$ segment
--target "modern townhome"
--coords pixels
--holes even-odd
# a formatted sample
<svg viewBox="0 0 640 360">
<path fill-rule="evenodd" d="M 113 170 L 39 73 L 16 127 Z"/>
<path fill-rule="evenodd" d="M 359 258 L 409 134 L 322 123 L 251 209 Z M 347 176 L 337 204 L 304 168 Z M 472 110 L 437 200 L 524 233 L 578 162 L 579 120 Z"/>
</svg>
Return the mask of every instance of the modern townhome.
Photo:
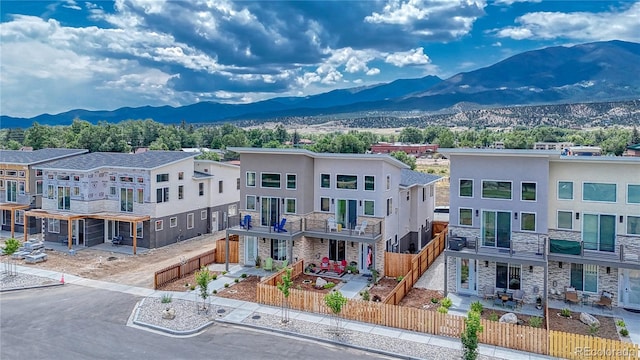
<svg viewBox="0 0 640 360">
<path fill-rule="evenodd" d="M 35 170 L 35 166 L 44 162 L 80 155 L 88 151 L 83 149 L 41 149 L 39 150 L 0 150 L 0 223 L 2 230 L 11 231 L 11 236 L 15 237 L 15 231 L 24 232 L 24 211 L 26 210 L 40 207 L 41 202 L 43 177 L 41 171 Z M 31 219 L 26 225 L 30 232 L 39 232 L 35 219 Z"/>
<path fill-rule="evenodd" d="M 198 154 L 176 151 L 148 151 L 135 154 L 97 152 L 40 164 L 35 168 L 43 174 L 43 196 L 41 209 L 35 209 L 25 212 L 25 216 L 42 219 L 46 241 L 59 241 L 72 246 L 92 246 L 103 243 L 133 246 L 134 254 L 138 246 L 146 248 L 156 248 L 220 229 L 219 211 L 237 205 L 237 191 L 238 167 L 224 167 L 193 159 Z M 226 195 L 227 191 L 236 194 L 233 198 Z M 222 203 L 218 199 L 231 202 Z M 215 218 L 212 222 L 212 212 Z"/>
<path fill-rule="evenodd" d="M 291 262 L 301 259 L 320 266 L 322 259 L 327 258 L 334 264 L 345 262 L 357 267 L 360 272 L 369 273 L 371 268 L 384 273 L 384 251 L 417 252 L 431 239 L 431 221 L 435 204 L 435 185 L 440 177 L 410 170 L 407 165 L 387 155 L 371 154 L 342 154 L 316 153 L 306 150 L 294 149 L 229 148 L 240 155 L 241 180 L 240 184 L 241 206 L 238 216 L 232 218 L 226 235 L 237 234 L 240 240 L 240 263 L 253 267 L 258 256 L 262 261 L 270 259 L 280 262 Z"/>
<path fill-rule="evenodd" d="M 581 301 L 597 300 L 604 294 L 610 296 L 614 305 L 640 309 L 640 263 L 638 259 L 640 241 L 640 160 L 628 157 L 566 156 L 555 150 L 439 149 L 450 161 L 451 178 L 449 240 L 446 252 L 445 291 L 483 296 L 498 291 L 514 292 L 519 289 L 525 293 L 524 302 L 534 303 L 537 297 L 563 299 L 567 290 L 575 289 Z"/>
</svg>

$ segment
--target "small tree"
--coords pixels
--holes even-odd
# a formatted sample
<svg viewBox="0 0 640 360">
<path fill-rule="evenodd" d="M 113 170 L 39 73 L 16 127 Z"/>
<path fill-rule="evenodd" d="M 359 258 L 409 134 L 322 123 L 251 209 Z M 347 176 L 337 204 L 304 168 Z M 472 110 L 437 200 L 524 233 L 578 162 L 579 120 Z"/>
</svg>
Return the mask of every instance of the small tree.
<svg viewBox="0 0 640 360">
<path fill-rule="evenodd" d="M 290 289 L 293 283 L 291 277 L 292 269 L 288 267 L 285 270 L 285 272 L 282 277 L 282 282 L 277 282 L 277 288 L 281 291 L 283 295 L 282 306 L 282 323 L 288 323 L 290 319 L 289 318 L 289 305 L 288 298 L 290 294 Z"/>
<path fill-rule="evenodd" d="M 5 241 L 5 246 L 3 250 L 3 254 L 7 255 L 11 255 L 15 253 L 19 248 L 21 246 L 20 241 L 14 238 L 10 238 Z"/>
<path fill-rule="evenodd" d="M 326 306 L 331 310 L 333 314 L 336 327 L 336 331 L 340 330 L 341 327 L 339 314 L 340 314 L 343 307 L 347 302 L 347 298 L 342 295 L 340 291 L 333 291 L 327 294 L 326 294 L 324 298 Z"/>
<path fill-rule="evenodd" d="M 195 275 L 195 279 L 200 291 L 199 297 L 202 299 L 202 310 L 206 311 L 207 309 L 206 301 L 209 296 L 209 294 L 207 290 L 209 282 L 212 280 L 212 276 L 208 268 L 202 266 L 201 270 L 197 271 Z"/>
<path fill-rule="evenodd" d="M 463 358 L 466 360 L 473 360 L 477 359 L 478 353 L 478 333 L 482 333 L 483 328 L 480 324 L 480 314 L 475 311 L 469 311 L 466 319 L 465 320 L 466 327 L 464 331 L 461 335 L 461 339 L 463 347 Z"/>
</svg>

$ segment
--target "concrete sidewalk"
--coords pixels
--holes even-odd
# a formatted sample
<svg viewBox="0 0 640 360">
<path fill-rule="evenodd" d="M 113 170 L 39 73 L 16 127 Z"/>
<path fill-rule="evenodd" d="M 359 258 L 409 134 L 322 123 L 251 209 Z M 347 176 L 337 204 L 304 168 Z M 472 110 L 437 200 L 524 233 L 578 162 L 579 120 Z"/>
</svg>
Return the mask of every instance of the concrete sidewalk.
<svg viewBox="0 0 640 360">
<path fill-rule="evenodd" d="M 459 339 L 433 335 L 380 326 L 372 324 L 348 320 L 343 320 L 344 327 L 349 330 L 380 335 L 393 339 L 409 340 L 418 343 L 426 344 L 460 350 L 462 347 Z M 177 292 L 159 291 L 150 289 L 83 278 L 76 276 L 64 274 L 65 283 L 125 293 L 142 297 L 155 297 L 159 298 L 170 293 L 174 299 L 193 301 L 194 297 L 193 292 Z M 254 313 L 274 315 L 280 312 L 279 308 L 255 303 L 212 296 L 213 305 L 228 307 L 234 309 L 224 317 L 224 322 L 248 326 L 242 322 Z M 488 345 L 480 344 L 479 349 L 480 354 L 505 359 L 552 359 L 551 357 Z M 291 310 L 290 315 L 292 319 L 314 323 L 330 323 L 329 317 L 325 315 Z M 17 266 L 17 272 L 48 278 L 59 281 L 63 274 L 59 272 L 22 266 Z M 243 268 L 239 266 L 232 268 L 233 272 L 219 278 L 210 284 L 210 290 L 218 290 L 224 287 L 224 282 L 231 282 L 241 274 Z M 342 343 L 319 339 L 317 340 L 331 342 L 337 345 L 349 346 Z M 296 336 L 296 333 L 290 333 L 291 336 Z"/>
</svg>

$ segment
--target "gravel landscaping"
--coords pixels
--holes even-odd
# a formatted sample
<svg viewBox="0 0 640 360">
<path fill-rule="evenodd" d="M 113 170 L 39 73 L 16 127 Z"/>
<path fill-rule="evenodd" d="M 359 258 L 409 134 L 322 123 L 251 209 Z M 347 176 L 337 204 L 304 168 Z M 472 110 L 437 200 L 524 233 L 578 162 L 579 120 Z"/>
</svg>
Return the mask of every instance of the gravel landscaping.
<svg viewBox="0 0 640 360">
<path fill-rule="evenodd" d="M 2 291 L 6 290 L 42 286 L 61 284 L 59 280 L 53 280 L 49 278 L 32 275 L 18 273 L 18 274 L 14 276 L 10 276 L 5 274 L 0 275 L 0 290 Z"/>
<path fill-rule="evenodd" d="M 134 320 L 137 323 L 142 323 L 172 330 L 178 332 L 191 331 L 202 327 L 210 323 L 215 319 L 229 313 L 232 309 L 217 306 L 209 305 L 209 312 L 198 312 L 196 302 L 179 299 L 173 299 L 168 303 L 162 303 L 162 298 L 146 298 L 138 305 L 136 316 Z M 175 319 L 164 319 L 162 315 L 165 310 L 170 308 L 175 310 Z"/>
</svg>

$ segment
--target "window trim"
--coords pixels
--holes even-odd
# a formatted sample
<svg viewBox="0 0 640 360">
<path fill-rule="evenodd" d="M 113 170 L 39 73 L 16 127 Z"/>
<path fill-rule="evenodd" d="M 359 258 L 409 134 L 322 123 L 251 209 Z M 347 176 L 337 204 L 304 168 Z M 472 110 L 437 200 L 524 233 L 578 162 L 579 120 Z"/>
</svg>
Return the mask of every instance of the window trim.
<svg viewBox="0 0 640 360">
<path fill-rule="evenodd" d="M 195 218 L 194 213 L 188 213 L 187 216 L 186 225 L 187 229 L 193 229 L 195 226 Z"/>
<path fill-rule="evenodd" d="M 393 215 L 393 199 L 394 198 L 390 197 L 386 199 L 386 208 L 387 206 L 386 212 L 386 216 L 390 216 Z"/>
<path fill-rule="evenodd" d="M 583 202 L 594 203 L 603 203 L 614 204 L 617 202 L 618 190 L 618 184 L 614 182 L 613 183 L 609 182 L 601 182 L 583 181 L 581 185 L 582 196 L 581 199 Z M 613 201 L 590 200 L 585 200 L 585 184 L 595 184 L 614 185 L 614 190 L 615 192 Z"/>
<path fill-rule="evenodd" d="M 536 181 L 521 181 L 520 184 L 520 201 L 531 203 L 536 203 L 538 200 L 538 182 Z M 535 186 L 534 197 L 536 197 L 532 200 L 524 199 L 524 184 L 532 184 Z"/>
<path fill-rule="evenodd" d="M 321 173 L 320 176 L 320 188 L 323 189 L 330 189 L 331 187 L 331 174 L 329 173 Z M 328 177 L 328 185 L 326 186 L 324 186 L 323 178 L 325 177 Z"/>
<path fill-rule="evenodd" d="M 169 173 L 160 173 L 156 174 L 156 183 L 170 182 L 169 181 Z"/>
<path fill-rule="evenodd" d="M 629 193 L 630 195 L 630 191 L 629 191 L 631 186 L 635 186 L 639 187 L 639 192 L 640 190 L 640 184 L 631 183 L 627 183 L 626 190 L 626 194 L 625 198 L 626 204 L 632 205 L 639 204 L 640 204 L 640 200 L 639 202 L 630 202 L 629 200 L 630 198 Z"/>
<path fill-rule="evenodd" d="M 297 212 L 297 199 L 295 198 L 285 198 L 285 202 L 284 211 L 285 214 L 296 214 Z M 290 201 L 293 200 L 294 210 L 293 212 L 288 211 L 289 201 Z"/>
<path fill-rule="evenodd" d="M 178 188 L 178 200 L 183 200 L 184 198 L 184 187 L 183 185 L 179 185 Z"/>
<path fill-rule="evenodd" d="M 570 201 L 574 200 L 575 196 L 575 185 L 574 181 L 564 180 L 558 180 L 556 186 L 556 200 L 561 201 Z M 571 188 L 572 186 L 571 193 L 571 198 L 561 198 L 560 195 L 560 183 L 571 183 Z"/>
<path fill-rule="evenodd" d="M 281 173 L 271 172 L 261 172 L 260 175 L 260 188 L 269 189 L 282 189 L 282 178 Z M 278 175 L 279 177 L 278 183 L 278 187 L 267 187 L 263 186 L 263 176 L 265 175 Z"/>
<path fill-rule="evenodd" d="M 481 199 L 491 200 L 506 201 L 513 201 L 513 181 L 509 180 L 498 180 L 484 179 L 482 180 L 481 181 Z M 507 183 L 511 184 L 510 185 L 510 198 L 505 198 L 485 197 L 484 194 L 484 183 L 486 182 Z"/>
<path fill-rule="evenodd" d="M 573 230 L 573 224 L 574 212 L 571 210 L 565 210 L 557 209 L 556 212 L 556 229 L 569 230 Z M 559 212 L 570 213 L 571 227 L 569 228 L 560 227 L 559 224 Z"/>
<path fill-rule="evenodd" d="M 523 273 L 522 268 L 522 264 L 512 263 L 500 261 L 495 263 L 495 275 L 494 279 L 496 288 L 510 290 L 517 290 L 511 288 L 510 283 L 512 279 L 509 279 L 510 273 L 511 268 L 519 268 L 518 275 L 519 273 L 518 285 L 518 289 L 522 290 Z M 498 278 L 498 264 L 502 265 L 506 264 L 507 271 L 506 288 L 499 287 L 497 282 Z M 509 259 L 504 259 L 507 260 Z"/>
<path fill-rule="evenodd" d="M 522 211 L 521 211 L 519 215 L 520 220 L 519 223 L 520 231 L 530 233 L 535 233 L 537 230 L 537 223 L 538 219 L 537 214 L 536 212 Z M 534 216 L 534 221 L 533 228 L 532 230 L 524 229 L 522 225 L 523 225 L 524 217 L 525 214 Z"/>
<path fill-rule="evenodd" d="M 257 206 L 257 199 L 255 195 L 246 195 L 245 204 L 245 210 L 251 210 L 255 211 Z M 249 198 L 253 198 L 253 207 L 249 207 Z"/>
<path fill-rule="evenodd" d="M 136 239 L 142 239 L 144 236 L 143 232 L 144 230 L 143 222 L 136 222 L 136 226 L 138 224 L 140 224 L 140 229 L 139 233 L 137 230 L 136 235 Z M 133 222 L 130 222 L 129 225 L 129 237 L 132 238 L 133 238 Z"/>
<path fill-rule="evenodd" d="M 363 200 L 363 215 L 366 216 L 375 216 L 375 200 Z M 366 213 L 367 203 L 372 203 L 373 214 L 368 214 Z"/>
<path fill-rule="evenodd" d="M 206 210 L 201 210 L 201 215 L 200 219 L 202 220 L 206 220 L 208 217 L 208 211 Z"/>
<path fill-rule="evenodd" d="M 373 191 L 374 193 L 376 186 L 376 176 L 374 175 L 363 175 L 363 183 L 364 185 L 363 190 L 366 191 Z M 372 178 L 373 182 L 373 189 L 367 189 L 367 178 Z"/>
<path fill-rule="evenodd" d="M 293 173 L 286 173 L 285 176 L 286 182 L 285 189 L 288 190 L 297 190 L 297 174 Z M 293 187 L 289 187 L 289 176 L 293 176 L 294 185 Z"/>
<path fill-rule="evenodd" d="M 459 178 L 458 181 L 458 197 L 461 198 L 473 198 L 474 196 L 474 179 L 464 178 Z M 467 196 L 468 195 L 462 195 L 461 192 L 462 187 L 461 186 L 461 182 L 463 181 L 471 181 L 471 195 Z"/>
<path fill-rule="evenodd" d="M 473 226 L 473 209 L 471 208 L 460 207 L 458 211 L 458 226 L 471 227 Z M 471 220 L 471 224 L 462 224 L 461 220 L 462 218 L 461 214 L 462 210 L 469 210 L 471 217 L 470 215 Z"/>
<path fill-rule="evenodd" d="M 177 226 L 177 217 L 173 216 L 175 217 L 170 217 L 169 222 L 170 228 L 178 227 Z"/>
<path fill-rule="evenodd" d="M 582 223 L 580 229 L 580 239 L 584 246 L 585 242 L 584 235 L 585 237 L 585 218 L 588 216 L 597 216 L 597 225 L 598 227 L 596 243 L 597 249 L 588 249 L 584 247 L 585 251 L 593 251 L 609 253 L 615 253 L 618 242 L 617 235 L 618 237 L 618 226 L 617 224 L 618 220 L 616 214 L 602 213 L 597 213 L 583 212 L 582 217 Z M 613 221 L 613 243 L 611 251 L 601 249 L 602 239 L 600 229 L 601 231 L 601 220 L 603 216 L 612 217 Z"/>
<path fill-rule="evenodd" d="M 329 197 L 320 197 L 320 201 L 319 205 L 320 212 L 330 212 L 331 210 L 331 198 Z M 322 201 L 323 199 L 327 199 L 328 203 L 328 208 L 327 210 L 323 210 L 322 205 Z"/>
<path fill-rule="evenodd" d="M 256 187 L 257 180 L 256 173 L 255 171 L 247 171 L 245 175 L 245 182 L 246 182 L 245 186 L 248 187 Z M 253 185 L 250 185 L 249 179 L 250 175 L 253 175 Z"/>
<path fill-rule="evenodd" d="M 155 231 L 158 232 L 163 230 L 163 220 L 161 219 L 155 221 Z"/>
<path fill-rule="evenodd" d="M 625 225 L 625 231 L 626 235 L 631 236 L 640 236 L 640 216 L 636 216 L 628 215 L 624 218 L 626 218 Z M 629 226 L 629 218 L 639 219 L 638 220 L 638 231 L 637 233 L 633 233 L 629 232 L 630 227 Z"/>
<path fill-rule="evenodd" d="M 60 219 L 54 219 L 50 218 L 48 219 L 47 220 L 47 229 L 49 233 L 60 233 Z M 57 231 L 56 228 L 56 223 L 57 225 Z"/>
<path fill-rule="evenodd" d="M 337 190 L 344 191 L 342 190 L 351 191 L 357 191 L 359 190 L 358 183 L 358 175 L 350 174 L 336 174 L 336 184 L 335 189 Z M 346 177 L 355 178 L 355 188 L 351 188 L 339 187 L 340 180 L 339 182 L 338 178 L 341 177 Z"/>
<path fill-rule="evenodd" d="M 572 263 L 570 267 L 570 286 L 574 287 L 576 290 L 584 292 L 591 294 L 597 294 L 599 286 L 599 266 L 594 264 Z M 586 271 L 585 270 L 585 266 L 593 266 L 596 270 L 595 274 L 596 286 L 596 291 L 584 290 L 585 278 Z M 573 268 L 578 265 L 581 265 L 581 274 L 582 288 L 575 287 L 576 284 L 572 284 L 572 277 L 571 275 L 574 269 Z"/>
<path fill-rule="evenodd" d="M 481 246 L 490 248 L 503 249 L 510 248 L 498 246 L 498 235 L 497 231 L 498 227 L 497 221 L 498 221 L 497 213 L 504 213 L 509 214 L 508 218 L 509 230 L 509 243 L 511 244 L 513 241 L 513 235 L 512 237 L 513 230 L 513 226 L 512 222 L 513 212 L 509 211 L 490 209 L 482 209 L 480 216 L 480 236 Z M 493 245 L 486 245 L 484 236 L 485 232 L 485 222 L 484 215 L 488 212 L 494 213 L 496 215 L 495 220 L 495 227 L 494 225 L 495 232 L 494 236 L 495 236 Z"/>
</svg>

